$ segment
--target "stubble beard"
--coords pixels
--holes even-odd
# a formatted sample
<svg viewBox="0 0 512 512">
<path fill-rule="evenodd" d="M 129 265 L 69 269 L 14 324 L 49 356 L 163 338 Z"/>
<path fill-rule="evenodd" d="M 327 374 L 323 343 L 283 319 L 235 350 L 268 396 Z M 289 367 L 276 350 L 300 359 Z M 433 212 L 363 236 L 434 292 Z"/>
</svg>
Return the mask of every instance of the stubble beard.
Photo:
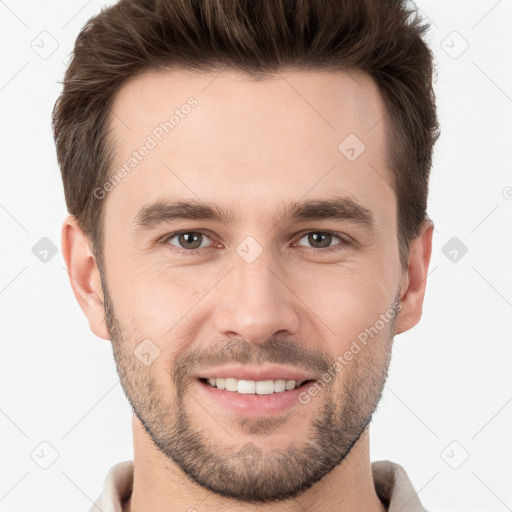
<svg viewBox="0 0 512 512">
<path fill-rule="evenodd" d="M 255 436 L 254 442 L 248 441 L 235 447 L 237 434 L 232 425 L 220 425 L 217 432 L 203 430 L 200 418 L 195 418 L 188 413 L 187 403 L 191 403 L 187 377 L 187 366 L 177 360 L 167 382 L 174 382 L 174 397 L 166 397 L 153 372 L 154 365 L 143 367 L 132 352 L 137 343 L 124 339 L 107 288 L 103 282 L 105 312 L 108 330 L 111 337 L 115 362 L 124 392 L 135 414 L 156 447 L 194 482 L 218 495 L 248 503 L 258 504 L 279 501 L 297 497 L 342 463 L 368 426 L 380 399 L 386 381 L 391 353 L 395 319 L 390 322 L 385 332 L 370 342 L 383 347 L 365 347 L 340 373 L 343 379 L 342 392 L 334 385 L 338 378 L 332 380 L 309 404 L 294 407 L 291 414 L 301 414 L 302 408 L 316 406 L 318 410 L 302 439 L 292 439 L 289 445 L 280 449 L 271 449 L 259 446 L 263 434 L 270 436 L 280 428 L 279 422 L 286 428 L 286 419 L 251 419 L 244 422 L 244 431 Z M 272 351 L 279 350 L 278 342 Z"/>
</svg>

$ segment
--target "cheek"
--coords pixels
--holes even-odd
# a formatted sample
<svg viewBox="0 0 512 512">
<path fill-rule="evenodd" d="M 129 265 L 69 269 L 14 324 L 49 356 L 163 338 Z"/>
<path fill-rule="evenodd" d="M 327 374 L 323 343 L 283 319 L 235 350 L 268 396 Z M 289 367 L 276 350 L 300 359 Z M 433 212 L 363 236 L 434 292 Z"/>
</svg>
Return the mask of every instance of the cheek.
<svg viewBox="0 0 512 512">
<path fill-rule="evenodd" d="M 174 336 L 181 324 L 182 319 L 186 317 L 204 297 L 208 290 L 213 287 L 221 275 L 218 270 L 206 265 L 202 266 L 175 268 L 168 267 L 162 261 L 144 262 L 142 258 L 131 261 L 127 261 L 109 273 L 109 286 L 114 302 L 116 315 L 128 330 L 139 337 L 148 337 L 157 340 Z"/>
<path fill-rule="evenodd" d="M 325 334 L 330 340 L 330 352 L 336 355 L 343 352 L 360 333 L 372 326 L 379 320 L 381 314 L 385 314 L 389 309 L 394 297 L 394 280 L 383 278 L 383 270 L 376 267 L 354 263 L 337 267 L 333 266 L 316 271 L 308 271 L 308 283 L 298 280 L 292 288 L 308 307 L 322 322 L 326 327 Z"/>
</svg>

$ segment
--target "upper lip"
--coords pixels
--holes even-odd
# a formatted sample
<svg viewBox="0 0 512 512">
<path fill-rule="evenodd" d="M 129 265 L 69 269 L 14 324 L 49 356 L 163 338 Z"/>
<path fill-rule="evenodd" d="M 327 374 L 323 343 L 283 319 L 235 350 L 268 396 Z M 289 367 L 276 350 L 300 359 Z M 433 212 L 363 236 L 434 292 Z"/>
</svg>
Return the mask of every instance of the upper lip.
<svg viewBox="0 0 512 512">
<path fill-rule="evenodd" d="M 223 366 L 206 369 L 197 374 L 195 378 L 235 378 L 239 380 L 251 380 L 255 381 L 272 380 L 276 380 L 280 379 L 289 380 L 302 381 L 311 380 L 315 378 L 312 374 L 300 369 L 279 365 L 269 365 L 262 367 L 254 367 L 240 365 L 236 366 Z"/>
</svg>

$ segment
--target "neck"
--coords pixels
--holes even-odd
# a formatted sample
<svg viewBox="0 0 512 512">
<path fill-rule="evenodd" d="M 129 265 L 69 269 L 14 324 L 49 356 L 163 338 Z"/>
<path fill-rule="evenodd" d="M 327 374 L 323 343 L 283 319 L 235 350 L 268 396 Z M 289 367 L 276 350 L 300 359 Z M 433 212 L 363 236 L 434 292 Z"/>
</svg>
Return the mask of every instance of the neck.
<svg viewBox="0 0 512 512">
<path fill-rule="evenodd" d="M 185 510 L 207 512 L 222 511 L 251 512 L 262 509 L 262 504 L 248 504 L 219 496 L 203 488 L 188 478 L 178 466 L 159 451 L 145 431 L 135 414 L 133 420 L 134 462 L 134 478 L 132 495 L 123 505 L 123 512 L 143 512 L 149 510 L 153 512 L 175 512 Z M 346 511 L 385 512 L 386 508 L 379 499 L 375 491 L 369 455 L 369 433 L 367 428 L 343 462 L 327 475 L 309 489 L 296 498 L 263 505 L 265 511 L 272 512 L 301 512 L 305 510 L 333 510 Z"/>
</svg>

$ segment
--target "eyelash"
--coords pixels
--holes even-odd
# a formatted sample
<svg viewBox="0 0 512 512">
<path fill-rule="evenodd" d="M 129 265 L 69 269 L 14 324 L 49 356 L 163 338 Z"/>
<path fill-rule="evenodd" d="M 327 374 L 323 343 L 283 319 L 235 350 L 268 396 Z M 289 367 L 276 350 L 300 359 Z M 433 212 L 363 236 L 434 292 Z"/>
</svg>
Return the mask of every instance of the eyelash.
<svg viewBox="0 0 512 512">
<path fill-rule="evenodd" d="M 351 245 L 351 243 L 346 236 L 341 233 L 330 231 L 311 230 L 301 234 L 297 240 L 299 241 L 306 236 L 313 233 L 327 234 L 337 238 L 341 241 L 332 247 L 322 248 L 304 247 L 308 249 L 317 253 L 329 253 L 341 250 L 343 246 Z M 211 247 L 206 247 L 195 249 L 186 249 L 180 248 L 174 245 L 170 244 L 170 240 L 181 234 L 194 233 L 199 233 L 211 239 L 208 233 L 202 230 L 183 230 L 166 235 L 161 242 L 164 245 L 170 245 L 180 254 L 185 254 L 188 256 L 196 255 L 205 249 L 214 249 Z"/>
</svg>

